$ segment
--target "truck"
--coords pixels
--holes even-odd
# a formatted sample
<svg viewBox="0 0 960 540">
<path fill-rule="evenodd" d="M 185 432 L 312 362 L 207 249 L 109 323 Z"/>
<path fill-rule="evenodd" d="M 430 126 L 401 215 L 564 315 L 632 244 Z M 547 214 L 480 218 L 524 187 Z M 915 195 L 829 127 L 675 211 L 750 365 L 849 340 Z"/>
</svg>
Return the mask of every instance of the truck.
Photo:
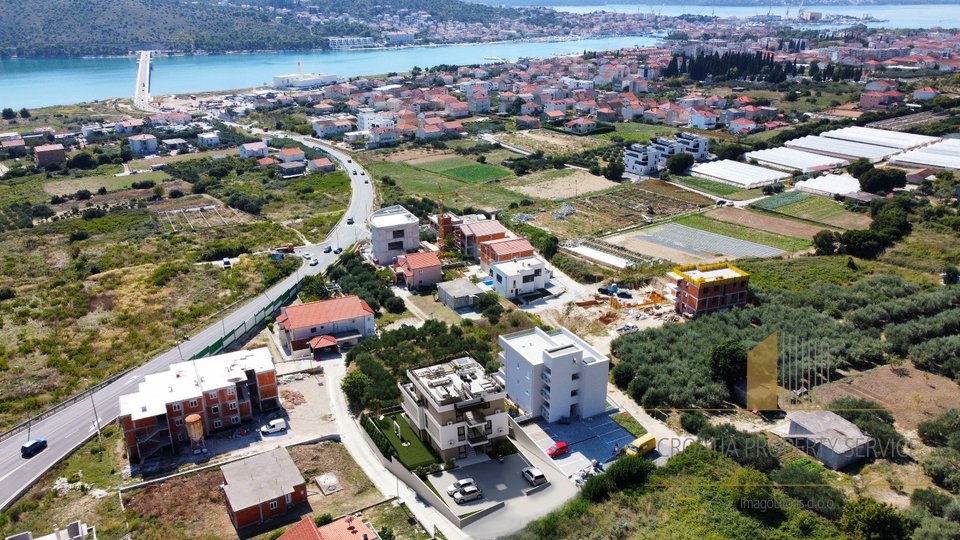
<svg viewBox="0 0 960 540">
<path fill-rule="evenodd" d="M 635 456 L 643 456 L 653 451 L 656 447 L 656 440 L 654 436 L 648 433 L 636 439 L 627 445 L 624 449 L 625 454 Z"/>
<path fill-rule="evenodd" d="M 295 247 L 293 243 L 288 243 L 283 246 L 276 248 L 274 251 L 281 253 L 293 253 Z"/>
</svg>

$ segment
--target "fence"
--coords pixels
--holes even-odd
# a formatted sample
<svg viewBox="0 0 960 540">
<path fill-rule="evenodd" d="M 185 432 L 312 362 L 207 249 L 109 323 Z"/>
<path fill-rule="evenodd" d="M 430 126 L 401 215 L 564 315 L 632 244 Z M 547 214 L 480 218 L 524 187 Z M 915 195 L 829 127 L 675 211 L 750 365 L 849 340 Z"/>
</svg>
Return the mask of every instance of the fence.
<svg viewBox="0 0 960 540">
<path fill-rule="evenodd" d="M 285 305 L 295 297 L 300 288 L 300 283 L 298 282 L 258 311 L 251 317 L 238 326 L 228 332 L 221 338 L 216 340 L 212 343 L 192 356 L 191 360 L 202 358 L 216 354 L 222 351 L 252 330 L 256 328 L 275 312 L 279 310 L 281 306 Z"/>
</svg>

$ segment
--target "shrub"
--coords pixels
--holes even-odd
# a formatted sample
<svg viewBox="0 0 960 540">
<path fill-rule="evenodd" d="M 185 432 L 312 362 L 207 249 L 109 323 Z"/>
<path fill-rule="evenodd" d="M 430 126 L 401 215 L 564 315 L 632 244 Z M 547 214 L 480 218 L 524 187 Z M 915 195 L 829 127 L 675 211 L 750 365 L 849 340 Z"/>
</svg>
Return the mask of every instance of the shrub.
<svg viewBox="0 0 960 540">
<path fill-rule="evenodd" d="M 952 499 L 950 496 L 935 488 L 920 488 L 913 491 L 910 496 L 910 500 L 911 506 L 922 509 L 934 516 L 942 516 L 947 505 L 951 503 Z"/>
<path fill-rule="evenodd" d="M 928 446 L 946 446 L 951 435 L 960 432 L 960 410 L 952 409 L 933 419 L 922 422 L 918 425 L 917 432 L 921 440 Z"/>
<path fill-rule="evenodd" d="M 15 297 L 15 293 L 11 288 L 7 287 L 2 287 L 4 288 L 0 288 L 0 301 L 12 299 Z"/>
<path fill-rule="evenodd" d="M 600 474 L 588 478 L 584 483 L 581 490 L 581 495 L 588 500 L 595 503 L 604 501 L 608 498 L 612 489 L 612 483 L 606 474 Z"/>
<path fill-rule="evenodd" d="M 395 314 L 403 313 L 406 309 L 406 305 L 402 299 L 398 297 L 388 298 L 384 303 L 383 306 L 388 312 Z"/>
<path fill-rule="evenodd" d="M 638 456 L 625 455 L 608 467 L 604 475 L 608 476 L 613 487 L 619 490 L 639 487 L 646 484 L 650 475 L 655 469 L 653 462 L 645 460 Z"/>
<path fill-rule="evenodd" d="M 702 414 L 698 412 L 684 412 L 680 418 L 680 423 L 682 428 L 689 433 L 696 435 L 700 432 L 700 430 L 708 424 L 707 418 Z"/>
<path fill-rule="evenodd" d="M 69 235 L 69 243 L 80 241 L 87 239 L 90 235 L 86 231 L 78 230 L 74 230 Z"/>
<path fill-rule="evenodd" d="M 326 513 L 315 516 L 314 520 L 315 524 L 319 527 L 332 523 L 334 519 L 332 515 L 328 513 Z"/>
<path fill-rule="evenodd" d="M 878 539 L 893 540 L 908 538 L 908 524 L 895 508 L 887 504 L 880 503 L 870 498 L 862 498 L 848 504 L 844 509 L 840 522 L 841 528 L 856 540 Z"/>
<path fill-rule="evenodd" d="M 770 476 L 773 481 L 780 485 L 781 489 L 789 495 L 803 502 L 805 506 L 833 521 L 839 518 L 846 503 L 846 498 L 843 492 L 836 488 L 828 486 L 820 471 L 810 466 L 809 460 L 801 460 L 786 465 L 782 469 L 772 472 Z"/>
</svg>

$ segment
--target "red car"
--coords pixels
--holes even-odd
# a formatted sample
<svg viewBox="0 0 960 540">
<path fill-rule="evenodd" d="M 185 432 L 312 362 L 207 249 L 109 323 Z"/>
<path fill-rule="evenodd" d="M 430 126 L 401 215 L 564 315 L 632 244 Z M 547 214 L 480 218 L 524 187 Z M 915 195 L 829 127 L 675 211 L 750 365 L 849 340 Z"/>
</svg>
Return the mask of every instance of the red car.
<svg viewBox="0 0 960 540">
<path fill-rule="evenodd" d="M 564 441 L 558 441 L 554 445 L 547 449 L 547 453 L 549 457 L 555 459 L 569 452 L 569 446 Z"/>
</svg>

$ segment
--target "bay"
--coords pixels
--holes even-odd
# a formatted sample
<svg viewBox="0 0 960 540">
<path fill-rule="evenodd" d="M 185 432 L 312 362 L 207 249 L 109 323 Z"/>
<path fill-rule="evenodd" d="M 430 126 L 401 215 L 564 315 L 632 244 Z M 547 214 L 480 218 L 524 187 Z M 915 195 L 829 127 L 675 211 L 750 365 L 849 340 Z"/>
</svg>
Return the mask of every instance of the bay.
<svg viewBox="0 0 960 540">
<path fill-rule="evenodd" d="M 579 53 L 585 50 L 610 50 L 624 47 L 654 45 L 658 40 L 653 37 L 627 36 L 554 42 L 521 42 L 343 51 L 322 51 L 176 56 L 162 56 L 154 59 L 151 77 L 151 95 L 161 95 L 250 88 L 267 85 L 274 75 L 296 72 L 296 62 L 302 59 L 304 71 L 330 73 L 343 77 L 350 77 L 408 70 L 415 66 L 426 67 L 442 64 L 473 64 L 490 62 L 491 57 L 515 60 L 521 57 L 547 57 Z M 0 59 L 0 107 L 27 108 L 131 97 L 134 91 L 137 67 L 137 58 L 11 59 Z"/>
</svg>

